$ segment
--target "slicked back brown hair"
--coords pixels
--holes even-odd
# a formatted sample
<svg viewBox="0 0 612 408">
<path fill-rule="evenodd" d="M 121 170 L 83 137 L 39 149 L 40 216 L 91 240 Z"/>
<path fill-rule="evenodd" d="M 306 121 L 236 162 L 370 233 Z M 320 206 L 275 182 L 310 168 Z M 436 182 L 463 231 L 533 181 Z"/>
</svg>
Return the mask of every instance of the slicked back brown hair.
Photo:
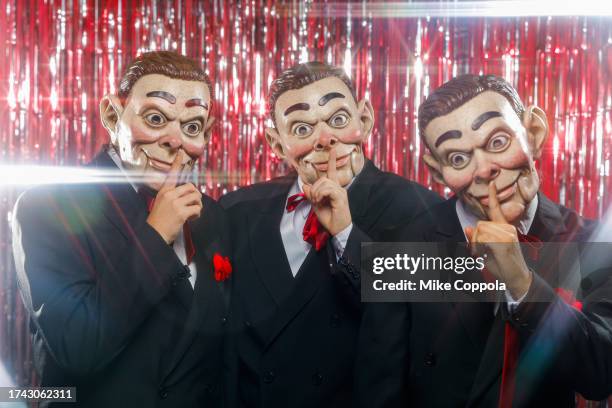
<svg viewBox="0 0 612 408">
<path fill-rule="evenodd" d="M 514 88 L 506 81 L 502 78 L 492 75 L 481 76 L 466 74 L 452 79 L 433 91 L 424 102 L 420 105 L 418 113 L 418 122 L 419 132 L 423 140 L 426 141 L 424 131 L 428 124 L 436 118 L 448 114 L 480 94 L 486 91 L 491 91 L 499 93 L 506 98 L 520 119 L 522 118 L 525 108 L 519 96 Z"/>
<path fill-rule="evenodd" d="M 275 118 L 275 108 L 276 102 L 281 95 L 290 90 L 300 89 L 317 81 L 330 77 L 338 77 L 348 88 L 356 103 L 357 101 L 356 94 L 352 82 L 343 69 L 317 61 L 308 62 L 296 65 L 284 71 L 272 82 L 269 92 L 268 108 L 273 121 L 276 125 Z"/>
<path fill-rule="evenodd" d="M 119 86 L 118 95 L 123 102 L 129 95 L 134 84 L 143 76 L 153 74 L 160 74 L 175 79 L 203 82 L 207 85 L 212 101 L 213 95 L 212 84 L 208 76 L 196 61 L 175 52 L 167 51 L 153 51 L 144 53 L 132 61 L 128 66 L 120 81 Z"/>
</svg>

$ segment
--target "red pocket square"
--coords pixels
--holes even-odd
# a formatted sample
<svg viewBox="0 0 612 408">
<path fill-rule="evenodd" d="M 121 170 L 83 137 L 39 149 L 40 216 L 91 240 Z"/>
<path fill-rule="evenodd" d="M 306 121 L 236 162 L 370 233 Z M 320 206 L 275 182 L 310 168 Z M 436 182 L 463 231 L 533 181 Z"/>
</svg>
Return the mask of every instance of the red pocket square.
<svg viewBox="0 0 612 408">
<path fill-rule="evenodd" d="M 582 302 L 576 300 L 574 295 L 572 291 L 562 288 L 556 288 L 555 291 L 557 294 L 563 301 L 579 311 L 582 311 Z"/>
<path fill-rule="evenodd" d="M 232 272 L 232 266 L 230 262 L 228 257 L 224 257 L 218 253 L 215 253 L 213 257 L 214 275 L 215 280 L 219 282 L 223 281 L 229 278 Z"/>
</svg>

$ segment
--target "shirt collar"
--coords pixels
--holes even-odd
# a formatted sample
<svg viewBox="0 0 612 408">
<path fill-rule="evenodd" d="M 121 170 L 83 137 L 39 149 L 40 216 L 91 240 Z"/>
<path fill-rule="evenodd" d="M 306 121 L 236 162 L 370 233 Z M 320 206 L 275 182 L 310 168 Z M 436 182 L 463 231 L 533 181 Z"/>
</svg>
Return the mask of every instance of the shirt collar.
<svg viewBox="0 0 612 408">
<path fill-rule="evenodd" d="M 534 220 L 538 205 L 538 197 L 536 194 L 529 204 L 522 219 L 521 219 L 516 227 L 519 233 L 526 235 L 529 231 Z M 463 231 L 465 231 L 465 227 L 475 227 L 480 219 L 469 210 L 459 198 L 456 202 L 456 212 Z"/>
</svg>

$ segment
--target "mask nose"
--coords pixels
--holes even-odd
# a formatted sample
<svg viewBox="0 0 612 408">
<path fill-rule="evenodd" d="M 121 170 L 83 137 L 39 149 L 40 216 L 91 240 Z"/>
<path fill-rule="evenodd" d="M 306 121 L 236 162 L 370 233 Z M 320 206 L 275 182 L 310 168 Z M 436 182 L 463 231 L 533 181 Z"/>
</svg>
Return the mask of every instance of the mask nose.
<svg viewBox="0 0 612 408">
<path fill-rule="evenodd" d="M 320 151 L 332 148 L 338 143 L 338 139 L 336 137 L 325 130 L 321 130 L 317 136 L 314 148 L 316 151 Z"/>
<path fill-rule="evenodd" d="M 481 184 L 487 184 L 498 176 L 500 172 L 500 167 L 495 163 L 491 161 L 480 151 L 476 150 L 474 153 L 474 158 L 476 161 L 476 168 L 474 176 L 476 183 Z"/>
<path fill-rule="evenodd" d="M 173 134 L 169 134 L 164 136 L 163 136 L 158 140 L 158 144 L 163 147 L 171 150 L 175 150 L 181 147 L 182 147 L 182 138 Z"/>
</svg>

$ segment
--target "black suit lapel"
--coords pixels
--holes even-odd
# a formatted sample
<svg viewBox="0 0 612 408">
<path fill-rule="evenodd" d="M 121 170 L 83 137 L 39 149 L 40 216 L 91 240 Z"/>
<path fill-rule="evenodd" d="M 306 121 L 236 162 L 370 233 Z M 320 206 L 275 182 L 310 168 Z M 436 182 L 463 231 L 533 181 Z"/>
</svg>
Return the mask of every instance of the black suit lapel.
<svg viewBox="0 0 612 408">
<path fill-rule="evenodd" d="M 110 222 L 117 227 L 120 232 L 128 239 L 134 239 L 134 234 L 131 226 L 146 219 L 147 213 L 146 205 L 126 178 L 124 182 L 116 183 L 102 184 L 101 187 L 105 196 L 106 204 L 103 209 L 103 213 Z M 120 174 L 120 170 L 108 154 L 104 149 L 97 154 L 88 166 L 107 171 L 112 170 Z"/>
<path fill-rule="evenodd" d="M 538 207 L 532 224 L 529 231 L 529 234 L 539 238 L 541 241 L 546 242 L 570 241 L 572 231 L 568 231 L 558 205 L 549 200 L 544 194 L 538 192 Z"/>
<path fill-rule="evenodd" d="M 285 279 L 286 273 L 282 273 L 282 279 L 275 275 L 267 277 L 270 279 L 275 278 L 274 282 L 267 283 L 268 287 L 272 286 L 276 294 L 275 298 L 280 307 L 278 314 L 263 330 L 266 341 L 266 346 L 270 345 L 283 329 L 303 308 L 315 295 L 329 271 L 327 252 L 322 249 L 319 253 L 312 248 L 301 266 L 295 278 Z M 359 176 L 355 180 L 348 190 L 350 210 L 355 223 L 365 220 L 368 199 L 373 181 L 378 171 L 372 163 L 368 160 Z M 272 235 L 271 227 L 277 236 L 281 253 L 285 253 L 284 251 L 279 227 L 284 208 L 279 208 L 267 218 L 262 218 L 262 222 L 271 222 L 267 227 L 262 224 L 260 228 L 267 228 L 271 237 Z M 290 271 L 286 256 L 283 256 L 283 269 Z M 287 194 L 288 189 L 282 194 L 284 207 L 284 199 Z M 332 245 L 329 241 L 326 245 Z"/>
<path fill-rule="evenodd" d="M 280 265 L 276 264 L 276 273 L 262 276 L 266 285 L 270 289 L 279 305 L 279 311 L 277 315 L 263 330 L 267 348 L 286 326 L 308 303 L 316 294 L 329 271 L 327 253 L 324 249 L 318 252 L 311 248 L 294 279 L 290 274 L 290 268 L 285 256 L 282 256 L 282 270 L 287 269 L 287 273 L 278 270 Z M 376 214 L 371 214 L 367 212 L 371 188 L 375 181 L 378 171 L 368 159 L 364 168 L 348 190 L 350 210 L 355 223 L 361 224 L 364 228 L 369 228 L 368 222 L 377 218 Z M 268 243 L 268 252 L 274 242 L 278 241 L 279 252 L 275 255 L 277 261 L 280 253 L 285 254 L 279 229 L 281 217 L 284 211 L 285 198 L 288 192 L 288 186 L 281 195 L 282 207 L 277 202 L 271 208 L 278 207 L 271 212 L 266 216 L 260 218 L 256 232 L 266 231 L 266 236 L 272 237 L 273 241 Z M 260 272 L 264 270 L 274 270 L 275 259 L 272 253 L 264 253 L 258 257 Z"/>
<path fill-rule="evenodd" d="M 267 348 L 282 331 L 291 321 L 308 303 L 315 295 L 321 286 L 326 274 L 330 273 L 329 272 L 327 253 L 324 249 L 318 252 L 312 248 L 305 260 L 302 264 L 296 278 L 290 294 L 280 306 L 277 315 L 269 322 L 268 326 L 263 328 Z"/>
<path fill-rule="evenodd" d="M 275 181 L 279 185 L 270 197 L 261 201 L 258 207 L 248 214 L 248 224 L 247 228 L 253 257 L 257 271 L 265 286 L 278 306 L 290 295 L 294 284 L 294 280 L 284 247 L 280 231 L 280 222 L 285 210 L 286 199 L 290 188 L 295 180 L 295 176 L 288 176 Z"/>
<path fill-rule="evenodd" d="M 126 178 L 124 183 L 103 184 L 101 187 L 104 198 L 103 214 L 118 230 L 121 234 L 129 240 L 137 241 L 138 238 L 135 233 L 133 225 L 141 225 L 145 222 L 148 215 L 146 204 Z M 190 284 L 187 280 L 179 280 L 174 287 L 173 291 L 186 311 L 190 310 L 193 291 Z M 120 171 L 106 151 L 102 151 L 95 157 L 89 165 L 98 168 L 107 170 L 112 169 L 118 172 Z M 143 258 L 149 257 L 149 254 L 143 253 Z"/>
<path fill-rule="evenodd" d="M 376 180 L 381 173 L 373 164 L 370 160 L 366 160 L 364 167 L 360 173 L 355 179 L 348 190 L 349 205 L 352 218 L 356 221 L 370 219 L 376 219 L 378 213 L 383 211 L 385 207 L 373 209 L 374 210 L 372 214 L 368 214 L 368 203 L 371 191 L 377 180 Z M 368 229 L 365 225 L 361 225 L 361 227 L 367 230 Z"/>
<path fill-rule="evenodd" d="M 457 197 L 452 197 L 443 203 L 435 207 L 436 213 L 429 216 L 436 225 L 436 232 L 433 239 L 430 241 L 466 242 L 465 236 L 457 215 L 456 209 Z"/>
</svg>

